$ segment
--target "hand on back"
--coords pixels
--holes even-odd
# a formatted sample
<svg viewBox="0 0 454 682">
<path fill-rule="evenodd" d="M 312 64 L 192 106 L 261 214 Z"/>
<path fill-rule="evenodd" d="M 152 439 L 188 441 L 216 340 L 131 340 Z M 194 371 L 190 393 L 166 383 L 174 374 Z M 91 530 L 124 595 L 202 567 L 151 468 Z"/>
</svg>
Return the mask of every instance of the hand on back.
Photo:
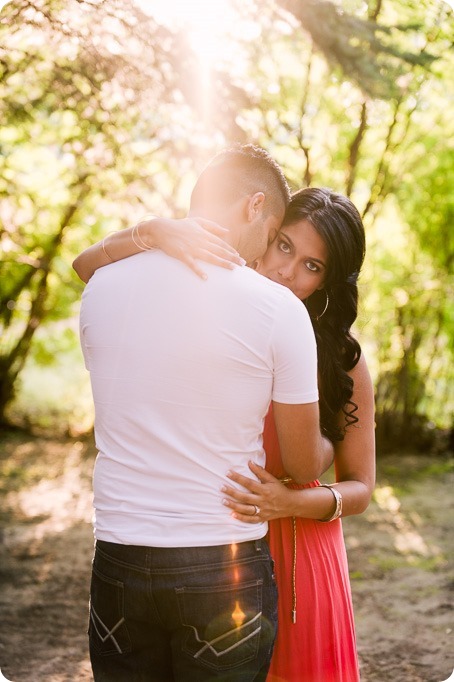
<svg viewBox="0 0 454 682">
<path fill-rule="evenodd" d="M 197 261 L 201 260 L 225 268 L 232 269 L 235 264 L 244 266 L 245 262 L 239 255 L 235 248 L 225 241 L 229 234 L 229 230 L 214 222 L 200 217 L 189 217 L 181 219 L 160 219 L 160 229 L 156 230 L 156 246 L 169 255 L 180 260 L 187 265 L 199 276 L 204 280 L 208 277 Z"/>
</svg>

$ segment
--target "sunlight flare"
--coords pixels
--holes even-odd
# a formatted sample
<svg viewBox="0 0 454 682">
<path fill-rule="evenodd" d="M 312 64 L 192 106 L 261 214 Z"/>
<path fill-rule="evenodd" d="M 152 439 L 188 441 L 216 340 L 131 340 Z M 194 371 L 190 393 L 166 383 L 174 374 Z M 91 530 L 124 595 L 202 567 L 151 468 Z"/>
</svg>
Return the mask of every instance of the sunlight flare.
<svg viewBox="0 0 454 682">
<path fill-rule="evenodd" d="M 239 601 L 236 601 L 234 610 L 232 613 L 232 618 L 235 623 L 236 627 L 240 627 L 243 623 L 246 617 L 245 613 L 244 613 L 239 605 Z"/>
<path fill-rule="evenodd" d="M 165 3 L 160 0 L 135 0 L 141 9 L 152 16 L 159 22 L 164 24 L 173 30 L 182 29 L 195 53 L 203 63 L 212 63 L 222 56 L 225 52 L 229 35 L 233 33 L 238 20 L 238 15 L 232 4 L 231 0 L 194 0 L 190 3 L 185 0 L 169 0 Z"/>
</svg>

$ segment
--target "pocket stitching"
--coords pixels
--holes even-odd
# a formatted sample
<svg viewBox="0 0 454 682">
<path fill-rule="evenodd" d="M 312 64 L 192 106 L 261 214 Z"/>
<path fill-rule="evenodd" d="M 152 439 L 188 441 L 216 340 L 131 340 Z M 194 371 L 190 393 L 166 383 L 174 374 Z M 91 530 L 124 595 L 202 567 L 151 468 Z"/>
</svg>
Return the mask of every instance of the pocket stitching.
<svg viewBox="0 0 454 682">
<path fill-rule="evenodd" d="M 261 630 L 260 626 L 246 636 L 242 639 L 226 649 L 219 652 L 211 645 L 217 643 L 233 633 L 245 628 L 253 623 L 258 619 L 261 618 L 262 613 L 261 611 L 250 620 L 238 627 L 233 628 L 229 631 L 210 641 L 202 640 L 199 637 L 195 627 L 190 626 L 194 631 L 196 639 L 201 643 L 206 643 L 198 652 L 194 654 L 194 658 L 200 657 L 208 647 L 215 656 L 219 658 L 233 650 L 247 641 Z"/>
<path fill-rule="evenodd" d="M 262 606 L 262 588 L 265 581 L 261 578 L 238 584 L 228 584 L 218 585 L 218 591 L 229 593 L 243 589 L 247 590 L 253 588 L 256 594 L 258 612 L 239 627 L 237 626 L 209 641 L 200 638 L 196 627 L 187 621 L 184 605 L 186 596 L 213 595 L 213 589 L 205 586 L 198 587 L 194 586 L 175 588 L 180 611 L 181 622 L 187 629 L 187 634 L 183 641 L 183 649 L 186 653 L 205 667 L 215 670 L 223 670 L 234 669 L 254 659 L 257 653 L 262 629 L 261 618 L 263 613 Z M 218 651 L 211 645 L 224 639 L 241 629 L 253 626 L 253 631 L 223 651 Z M 252 650 L 249 654 L 243 654 L 240 660 L 230 662 L 222 657 L 254 638 L 258 638 L 255 648 L 255 654 Z M 194 651 L 195 647 L 188 642 L 189 632 L 192 632 L 196 642 L 205 643 L 198 651 Z M 209 652 L 218 663 L 206 659 L 203 654 Z M 257 620 L 261 620 L 259 626 L 254 628 L 254 624 Z"/>
<path fill-rule="evenodd" d="M 125 617 L 124 604 L 124 583 L 120 580 L 112 578 L 105 574 L 94 565 L 92 567 L 92 574 L 102 583 L 115 589 L 115 601 L 120 619 L 109 631 L 108 627 L 99 616 L 94 607 L 90 598 L 90 622 L 97 636 L 98 642 L 95 637 L 90 637 L 90 629 L 89 632 L 90 641 L 101 656 L 108 656 L 116 653 L 121 654 L 128 653 L 131 649 L 131 643 Z M 122 635 L 124 648 L 120 647 L 116 637 L 111 635 L 123 625 L 124 631 Z M 101 634 L 97 622 L 105 629 L 105 635 Z M 106 643 L 110 639 L 112 643 Z"/>
<path fill-rule="evenodd" d="M 109 631 L 106 625 L 99 616 L 93 606 L 91 606 L 90 612 L 90 616 L 94 629 L 95 627 L 96 632 L 103 644 L 107 641 L 110 637 L 118 652 L 118 653 L 122 654 L 123 653 L 118 643 L 113 634 L 125 621 L 124 616 L 120 619 L 114 627 Z M 104 628 L 106 632 L 105 636 L 102 635 L 99 630 L 95 621 L 95 617 L 99 624 Z"/>
</svg>

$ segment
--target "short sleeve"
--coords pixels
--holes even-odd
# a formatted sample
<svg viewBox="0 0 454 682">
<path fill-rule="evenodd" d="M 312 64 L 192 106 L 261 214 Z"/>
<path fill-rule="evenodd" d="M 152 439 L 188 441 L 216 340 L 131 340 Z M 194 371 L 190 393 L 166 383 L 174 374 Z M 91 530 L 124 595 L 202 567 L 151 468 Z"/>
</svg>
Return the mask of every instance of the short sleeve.
<svg viewBox="0 0 454 682">
<path fill-rule="evenodd" d="M 318 401 L 317 368 L 317 353 L 315 337 L 310 318 L 306 308 L 302 302 L 289 291 L 286 291 L 276 317 L 272 335 L 272 341 L 274 364 L 274 372 L 272 400 L 287 404 L 304 404 Z"/>
</svg>

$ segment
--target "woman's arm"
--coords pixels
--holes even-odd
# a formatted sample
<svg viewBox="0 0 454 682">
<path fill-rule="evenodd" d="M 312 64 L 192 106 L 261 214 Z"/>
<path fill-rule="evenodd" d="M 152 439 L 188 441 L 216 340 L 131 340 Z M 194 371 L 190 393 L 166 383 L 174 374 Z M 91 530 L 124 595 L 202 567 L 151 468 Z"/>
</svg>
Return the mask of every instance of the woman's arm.
<svg viewBox="0 0 454 682">
<path fill-rule="evenodd" d="M 157 248 L 184 262 L 200 277 L 206 278 L 206 274 L 197 263 L 198 259 L 223 267 L 230 268 L 235 264 L 244 265 L 244 261 L 228 242 L 229 230 L 212 221 L 201 218 L 167 219 L 158 217 L 143 221 L 132 227 L 110 234 L 102 240 L 84 250 L 73 262 L 73 267 L 80 278 L 86 283 L 98 268 L 149 249 Z"/>
<path fill-rule="evenodd" d="M 347 516 L 362 513 L 367 507 L 370 501 L 375 482 L 374 396 L 372 382 L 363 354 L 357 365 L 350 373 L 354 381 L 352 401 L 358 405 L 357 413 L 358 423 L 348 426 L 343 441 L 335 443 L 335 458 L 336 482 L 335 487 L 342 495 L 343 506 L 342 515 Z M 250 523 L 255 523 L 287 516 L 296 516 L 322 520 L 330 518 L 335 509 L 335 498 L 331 491 L 323 486 L 298 490 L 290 489 L 262 468 L 251 462 L 249 466 L 260 482 L 258 482 L 230 471 L 228 475 L 231 480 L 247 489 L 248 493 L 226 485 L 222 490 L 228 496 L 224 500 L 224 504 L 229 507 L 239 520 Z M 260 510 L 260 514 L 255 514 L 255 504 Z"/>
</svg>

